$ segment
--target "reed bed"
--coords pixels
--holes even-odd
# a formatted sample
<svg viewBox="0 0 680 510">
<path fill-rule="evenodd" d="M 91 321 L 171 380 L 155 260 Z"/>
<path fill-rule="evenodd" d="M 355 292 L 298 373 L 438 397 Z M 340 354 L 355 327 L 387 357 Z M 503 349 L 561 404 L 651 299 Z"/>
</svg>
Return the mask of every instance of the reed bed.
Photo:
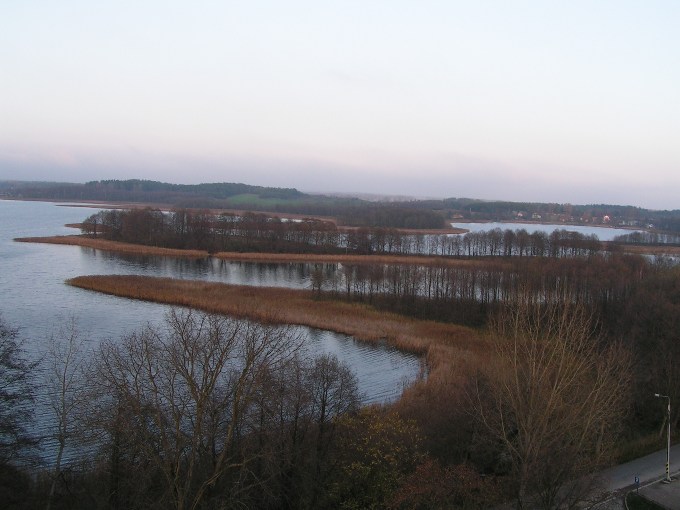
<svg viewBox="0 0 680 510">
<path fill-rule="evenodd" d="M 92 238 L 78 235 L 68 235 L 64 236 L 34 237 L 16 238 L 15 241 L 20 242 L 53 244 L 64 245 L 71 245 L 121 253 L 145 256 L 162 256 L 192 258 L 204 258 L 208 257 L 208 252 L 203 250 L 195 250 L 175 249 L 126 243 L 96 238 Z"/>
<path fill-rule="evenodd" d="M 194 308 L 209 312 L 250 319 L 265 323 L 296 324 L 346 334 L 364 341 L 385 343 L 403 351 L 426 355 L 431 369 L 455 353 L 478 351 L 483 343 L 478 333 L 474 330 L 458 325 L 413 319 L 392 313 L 379 311 L 367 305 L 319 298 L 312 291 L 295 289 L 244 286 L 219 283 L 132 275 L 78 276 L 66 282 L 73 286 L 118 296 Z"/>
</svg>

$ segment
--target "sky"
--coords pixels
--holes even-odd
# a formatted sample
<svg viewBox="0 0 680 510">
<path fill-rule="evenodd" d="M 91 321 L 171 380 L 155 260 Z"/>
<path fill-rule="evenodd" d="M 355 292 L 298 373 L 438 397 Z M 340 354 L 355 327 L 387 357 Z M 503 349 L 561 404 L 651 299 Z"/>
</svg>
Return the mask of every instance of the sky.
<svg viewBox="0 0 680 510">
<path fill-rule="evenodd" d="M 81 182 L 92 180 L 137 178 L 179 183 L 233 182 L 325 192 L 356 192 L 424 197 L 459 197 L 582 204 L 605 203 L 663 209 L 680 209 L 680 2 L 673 0 L 407 1 L 397 0 L 231 1 L 119 0 L 112 2 L 85 0 L 0 0 L 0 179 Z"/>
</svg>

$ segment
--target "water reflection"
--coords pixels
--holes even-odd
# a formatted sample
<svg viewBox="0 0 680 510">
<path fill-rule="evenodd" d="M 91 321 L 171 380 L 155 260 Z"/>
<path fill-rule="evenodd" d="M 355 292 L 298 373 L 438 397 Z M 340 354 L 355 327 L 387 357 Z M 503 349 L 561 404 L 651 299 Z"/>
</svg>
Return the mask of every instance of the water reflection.
<svg viewBox="0 0 680 510">
<path fill-rule="evenodd" d="M 0 201 L 0 271 L 3 294 L 0 312 L 9 324 L 21 327 L 21 336 L 26 339 L 26 348 L 36 359 L 44 353 L 46 340 L 60 322 L 71 316 L 77 317 L 83 330 L 88 332 L 88 341 L 94 345 L 107 338 L 115 339 L 143 327 L 148 323 L 159 324 L 168 306 L 103 295 L 67 286 L 63 281 L 81 275 L 116 274 L 131 274 L 189 279 L 200 279 L 234 284 L 310 288 L 310 276 L 315 267 L 322 266 L 323 272 L 331 276 L 338 271 L 338 264 L 266 263 L 226 261 L 210 257 L 194 259 L 130 255 L 79 247 L 21 243 L 13 242 L 14 237 L 62 235 L 75 233 L 64 224 L 79 222 L 94 211 L 76 207 L 56 207 L 51 203 Z M 385 348 L 359 342 L 350 337 L 323 331 L 306 330 L 310 345 L 316 345 L 320 352 L 334 352 L 355 371 L 366 402 L 384 401 L 396 398 L 401 393 L 403 382 L 414 381 L 420 370 L 419 358 Z"/>
<path fill-rule="evenodd" d="M 137 274 L 188 279 L 201 279 L 233 284 L 295 288 L 311 288 L 311 272 L 320 266 L 326 279 L 331 279 L 337 272 L 339 264 L 279 263 L 268 263 L 226 260 L 212 257 L 194 259 L 127 254 L 104 251 L 90 248 L 79 247 L 81 254 L 80 264 L 85 270 L 85 274 Z"/>
<path fill-rule="evenodd" d="M 451 227 L 465 229 L 471 232 L 484 232 L 496 229 L 517 231 L 523 229 L 530 233 L 536 232 L 536 231 L 550 234 L 556 230 L 565 230 L 571 232 L 576 232 L 585 236 L 596 235 L 599 241 L 611 241 L 617 236 L 624 234 L 635 232 L 642 232 L 639 230 L 602 226 L 558 224 L 521 223 L 505 222 L 458 222 L 451 223 Z"/>
</svg>

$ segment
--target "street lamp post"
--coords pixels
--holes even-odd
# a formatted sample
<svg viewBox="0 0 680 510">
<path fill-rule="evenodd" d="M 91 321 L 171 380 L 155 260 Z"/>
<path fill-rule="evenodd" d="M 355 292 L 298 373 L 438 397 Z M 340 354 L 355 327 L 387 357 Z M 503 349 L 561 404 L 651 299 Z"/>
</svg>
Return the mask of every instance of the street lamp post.
<svg viewBox="0 0 680 510">
<path fill-rule="evenodd" d="M 666 395 L 662 395 L 658 393 L 655 393 L 655 397 L 660 398 L 667 398 L 667 446 L 666 473 L 665 483 L 671 482 L 670 473 L 670 458 L 671 436 L 671 414 L 670 397 Z"/>
</svg>

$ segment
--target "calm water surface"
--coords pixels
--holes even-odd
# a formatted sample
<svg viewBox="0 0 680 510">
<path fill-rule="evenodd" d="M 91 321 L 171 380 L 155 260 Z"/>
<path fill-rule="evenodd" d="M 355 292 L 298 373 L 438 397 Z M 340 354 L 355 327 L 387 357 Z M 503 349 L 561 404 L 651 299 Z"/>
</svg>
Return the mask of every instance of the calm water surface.
<svg viewBox="0 0 680 510">
<path fill-rule="evenodd" d="M 208 259 L 197 261 L 171 258 L 126 256 L 79 247 L 14 242 L 13 238 L 20 237 L 73 234 L 79 231 L 63 226 L 68 223 L 78 223 L 97 210 L 42 202 L 0 201 L 0 280 L 2 291 L 0 313 L 11 326 L 20 328 L 20 334 L 30 355 L 38 359 L 46 350 L 46 339 L 67 319 L 73 315 L 91 344 L 96 345 L 103 339 L 117 339 L 150 323 L 158 324 L 168 310 L 168 306 L 103 295 L 67 286 L 65 280 L 79 275 L 96 274 L 135 274 L 218 281 L 238 284 L 310 288 L 308 264 L 268 264 L 227 262 Z M 416 356 L 401 353 L 393 349 L 360 342 L 348 336 L 305 328 L 308 349 L 317 353 L 333 353 L 350 365 L 356 374 L 366 402 L 389 401 L 399 396 L 404 386 L 415 380 L 420 370 L 420 359 Z M 332 264 L 327 270 L 334 271 Z"/>
<path fill-rule="evenodd" d="M 524 229 L 530 233 L 537 231 L 549 234 L 556 230 L 566 230 L 572 232 L 576 232 L 588 236 L 593 234 L 597 236 L 600 241 L 611 241 L 617 236 L 634 232 L 636 230 L 609 227 L 557 224 L 520 223 L 504 222 L 472 222 L 460 223 L 450 223 L 455 228 L 462 228 L 474 232 L 489 231 L 498 228 L 502 230 L 519 230 Z"/>
</svg>

